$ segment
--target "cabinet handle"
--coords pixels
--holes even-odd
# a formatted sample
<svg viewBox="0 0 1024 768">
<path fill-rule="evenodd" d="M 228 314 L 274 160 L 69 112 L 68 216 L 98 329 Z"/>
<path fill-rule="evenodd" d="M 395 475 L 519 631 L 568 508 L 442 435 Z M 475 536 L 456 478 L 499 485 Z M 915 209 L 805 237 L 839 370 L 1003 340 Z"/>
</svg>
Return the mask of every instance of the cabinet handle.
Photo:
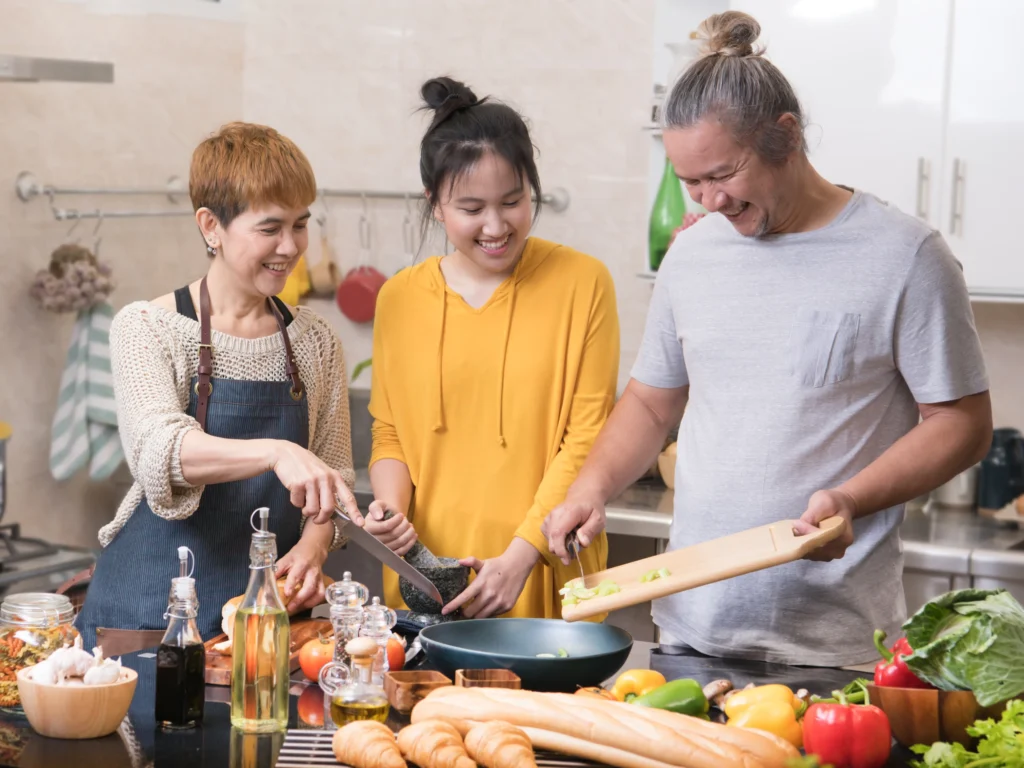
<svg viewBox="0 0 1024 768">
<path fill-rule="evenodd" d="M 953 167 L 952 202 L 950 224 L 950 235 L 963 235 L 963 189 L 965 178 L 965 164 L 960 158 L 954 158 Z"/>
<path fill-rule="evenodd" d="M 917 195 L 916 216 L 922 220 L 927 221 L 929 217 L 930 177 L 930 163 L 925 157 L 920 157 L 918 162 Z"/>
</svg>

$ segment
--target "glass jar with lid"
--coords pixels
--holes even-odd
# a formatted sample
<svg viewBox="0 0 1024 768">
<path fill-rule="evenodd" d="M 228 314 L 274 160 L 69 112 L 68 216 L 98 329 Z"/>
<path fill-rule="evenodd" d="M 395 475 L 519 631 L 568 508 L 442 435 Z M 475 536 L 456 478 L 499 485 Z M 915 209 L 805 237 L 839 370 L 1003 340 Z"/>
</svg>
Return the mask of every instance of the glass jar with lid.
<svg viewBox="0 0 1024 768">
<path fill-rule="evenodd" d="M 20 593 L 6 596 L 0 606 L 0 708 L 20 708 L 16 674 L 21 669 L 33 665 L 45 659 L 54 651 L 66 645 L 72 645 L 79 634 L 73 625 L 74 610 L 68 596 L 51 593 Z"/>
</svg>

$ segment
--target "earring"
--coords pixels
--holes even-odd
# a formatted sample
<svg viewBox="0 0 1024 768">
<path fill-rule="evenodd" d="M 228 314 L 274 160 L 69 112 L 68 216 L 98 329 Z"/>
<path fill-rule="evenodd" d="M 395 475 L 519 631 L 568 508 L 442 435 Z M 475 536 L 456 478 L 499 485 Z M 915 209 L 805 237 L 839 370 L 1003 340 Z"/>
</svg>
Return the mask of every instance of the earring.
<svg viewBox="0 0 1024 768">
<path fill-rule="evenodd" d="M 211 241 L 207 246 L 207 251 L 210 256 L 215 256 L 217 253 L 217 249 Z"/>
</svg>

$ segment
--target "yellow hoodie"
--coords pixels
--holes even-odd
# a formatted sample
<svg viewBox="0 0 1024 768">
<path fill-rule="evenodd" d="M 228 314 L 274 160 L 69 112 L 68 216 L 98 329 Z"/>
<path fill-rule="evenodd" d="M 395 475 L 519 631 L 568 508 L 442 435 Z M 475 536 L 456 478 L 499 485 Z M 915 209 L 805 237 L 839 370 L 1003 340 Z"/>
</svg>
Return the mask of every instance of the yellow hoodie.
<svg viewBox="0 0 1024 768">
<path fill-rule="evenodd" d="M 438 556 L 492 558 L 501 555 L 516 535 L 533 545 L 542 555 L 509 617 L 560 617 L 560 588 L 579 571 L 575 562 L 568 568 L 552 557 L 540 529 L 546 514 L 562 501 L 613 406 L 618 371 L 619 327 L 612 276 L 600 261 L 564 246 L 530 237 L 514 272 L 481 308 L 475 310 L 446 285 L 437 256 L 397 273 L 381 290 L 376 305 L 370 411 L 374 419 L 371 464 L 387 457 L 407 464 L 415 488 L 409 516 L 423 543 Z M 603 535 L 581 554 L 587 574 L 604 568 L 607 561 L 607 539 Z M 391 607 L 403 607 L 394 573 L 385 568 L 385 601 Z"/>
</svg>

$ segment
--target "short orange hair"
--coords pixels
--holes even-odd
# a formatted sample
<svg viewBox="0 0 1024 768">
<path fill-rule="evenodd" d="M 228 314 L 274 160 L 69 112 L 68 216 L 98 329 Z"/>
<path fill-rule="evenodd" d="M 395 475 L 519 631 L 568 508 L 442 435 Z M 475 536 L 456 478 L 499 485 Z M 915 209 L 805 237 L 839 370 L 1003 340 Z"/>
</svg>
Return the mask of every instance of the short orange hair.
<svg viewBox="0 0 1024 768">
<path fill-rule="evenodd" d="M 225 228 L 232 220 L 251 206 L 275 204 L 290 208 L 309 206 L 317 196 L 315 176 L 307 158 L 291 140 L 269 127 L 252 123 L 232 122 L 222 127 L 218 133 L 203 141 L 194 151 L 190 167 L 189 192 L 195 210 L 205 207 L 212 211 Z"/>
</svg>

